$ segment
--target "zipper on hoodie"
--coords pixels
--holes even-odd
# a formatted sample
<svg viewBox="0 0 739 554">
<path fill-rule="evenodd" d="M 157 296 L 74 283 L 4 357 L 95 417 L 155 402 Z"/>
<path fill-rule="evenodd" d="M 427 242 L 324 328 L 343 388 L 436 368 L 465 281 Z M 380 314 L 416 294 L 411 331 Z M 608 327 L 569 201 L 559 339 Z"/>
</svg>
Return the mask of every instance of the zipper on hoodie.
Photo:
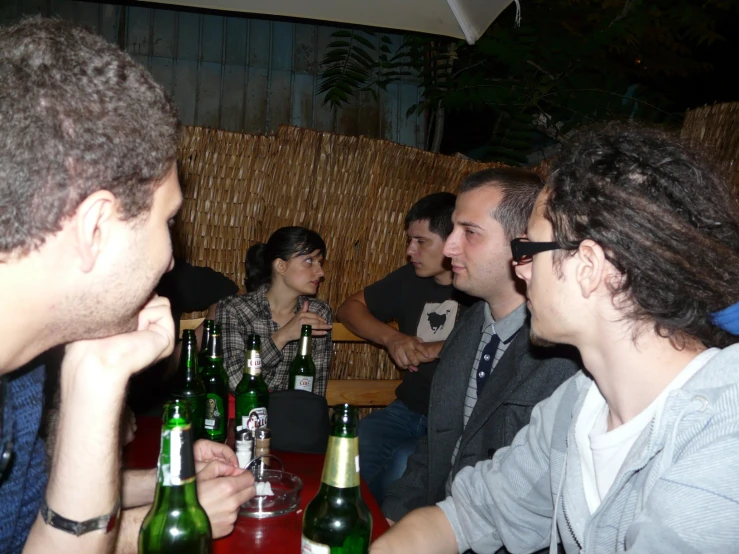
<svg viewBox="0 0 739 554">
<path fill-rule="evenodd" d="M 561 497 L 562 508 L 562 512 L 570 533 L 581 552 L 583 547 L 575 533 L 573 527 L 566 510 L 565 503 L 565 495 L 563 490 Z M 566 461 L 569 451 L 569 431 L 565 437 L 565 462 L 563 465 L 563 472 L 566 472 L 566 468 L 567 466 Z M 564 475 L 565 483 L 566 481 L 566 475 Z"/>
<path fill-rule="evenodd" d="M 570 520 L 565 507 L 565 499 L 563 494 L 562 499 L 562 512 L 568 527 L 570 534 L 573 538 L 579 549 L 582 551 L 583 546 L 578 539 Z"/>
</svg>

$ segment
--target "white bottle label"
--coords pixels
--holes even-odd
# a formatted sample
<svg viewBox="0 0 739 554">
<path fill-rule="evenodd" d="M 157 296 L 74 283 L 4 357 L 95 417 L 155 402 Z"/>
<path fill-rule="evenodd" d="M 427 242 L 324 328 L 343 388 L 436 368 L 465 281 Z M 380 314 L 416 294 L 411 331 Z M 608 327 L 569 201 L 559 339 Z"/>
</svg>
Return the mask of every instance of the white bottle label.
<svg viewBox="0 0 739 554">
<path fill-rule="evenodd" d="M 294 388 L 297 390 L 303 390 L 309 392 L 313 392 L 313 383 L 314 377 L 310 376 L 295 376 L 295 384 Z"/>
<path fill-rule="evenodd" d="M 262 427 L 266 427 L 268 423 L 267 409 L 263 407 L 259 407 L 251 410 L 248 415 L 243 415 L 241 426 L 252 431 L 254 431 Z"/>
<path fill-rule="evenodd" d="M 302 535 L 301 546 L 301 554 L 330 554 L 330 547 L 326 545 L 314 542 Z"/>
</svg>

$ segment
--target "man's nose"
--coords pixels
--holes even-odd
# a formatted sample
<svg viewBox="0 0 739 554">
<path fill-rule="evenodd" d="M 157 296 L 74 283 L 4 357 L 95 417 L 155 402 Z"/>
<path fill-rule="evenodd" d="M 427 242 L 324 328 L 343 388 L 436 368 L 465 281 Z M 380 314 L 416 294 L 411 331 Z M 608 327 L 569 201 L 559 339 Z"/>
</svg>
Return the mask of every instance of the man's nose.
<svg viewBox="0 0 739 554">
<path fill-rule="evenodd" d="M 458 245 L 458 234 L 455 229 L 449 236 L 445 242 L 444 246 L 443 251 L 444 256 L 451 258 L 455 256 L 459 252 Z"/>
</svg>

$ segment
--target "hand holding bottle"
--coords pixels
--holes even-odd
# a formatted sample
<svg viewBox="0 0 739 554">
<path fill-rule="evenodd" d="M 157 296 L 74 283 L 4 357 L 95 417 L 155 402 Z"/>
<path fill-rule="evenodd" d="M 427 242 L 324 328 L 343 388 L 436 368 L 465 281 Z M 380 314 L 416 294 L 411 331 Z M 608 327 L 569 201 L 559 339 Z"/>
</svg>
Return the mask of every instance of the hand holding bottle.
<svg viewBox="0 0 739 554">
<path fill-rule="evenodd" d="M 325 319 L 317 314 L 309 311 L 309 302 L 305 300 L 302 309 L 294 315 L 292 319 L 271 336 L 273 341 L 281 350 L 288 342 L 299 340 L 301 335 L 301 329 L 303 325 L 312 325 L 312 336 L 325 336 L 332 327 L 332 325 L 327 323 Z"/>
</svg>

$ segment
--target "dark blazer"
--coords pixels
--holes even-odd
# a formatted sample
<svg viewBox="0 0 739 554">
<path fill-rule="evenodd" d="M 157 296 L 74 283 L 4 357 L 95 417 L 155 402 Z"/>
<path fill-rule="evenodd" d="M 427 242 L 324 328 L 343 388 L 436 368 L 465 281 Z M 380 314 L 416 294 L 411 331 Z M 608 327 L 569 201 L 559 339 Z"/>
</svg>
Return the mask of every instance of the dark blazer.
<svg viewBox="0 0 739 554">
<path fill-rule="evenodd" d="M 409 459 L 404 475 L 390 486 L 381 509 L 387 518 L 397 521 L 410 511 L 420 507 L 432 505 L 446 497 L 445 485 L 451 470 L 455 475 L 462 468 L 492 457 L 496 450 L 510 444 L 518 431 L 528 424 L 533 407 L 539 402 L 551 395 L 560 384 L 576 373 L 581 366 L 576 350 L 565 347 L 542 348 L 533 346 L 529 338 L 530 329 L 528 321 L 521 328 L 489 377 L 466 426 L 464 426 L 464 403 L 470 375 L 482 333 L 485 303 L 481 300 L 467 310 L 446 341 L 439 355 L 440 360 L 432 381 L 428 420 L 428 435 L 419 440 L 415 452 Z M 460 447 L 453 469 L 451 462 L 455 444 L 461 435 Z"/>
</svg>

